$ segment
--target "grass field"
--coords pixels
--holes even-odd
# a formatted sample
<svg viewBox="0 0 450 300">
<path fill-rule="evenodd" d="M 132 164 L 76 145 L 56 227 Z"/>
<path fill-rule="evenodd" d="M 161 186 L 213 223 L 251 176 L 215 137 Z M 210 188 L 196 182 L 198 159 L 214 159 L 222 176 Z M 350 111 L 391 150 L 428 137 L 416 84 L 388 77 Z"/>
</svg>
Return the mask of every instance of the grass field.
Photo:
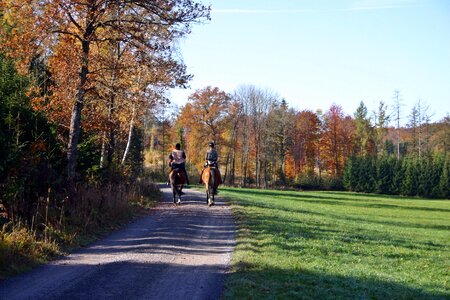
<svg viewBox="0 0 450 300">
<path fill-rule="evenodd" d="M 231 273 L 226 284 L 225 299 L 450 299 L 450 200 L 427 200 L 342 192 L 300 192 L 221 188 L 220 195 L 231 199 L 239 228 Z"/>
</svg>

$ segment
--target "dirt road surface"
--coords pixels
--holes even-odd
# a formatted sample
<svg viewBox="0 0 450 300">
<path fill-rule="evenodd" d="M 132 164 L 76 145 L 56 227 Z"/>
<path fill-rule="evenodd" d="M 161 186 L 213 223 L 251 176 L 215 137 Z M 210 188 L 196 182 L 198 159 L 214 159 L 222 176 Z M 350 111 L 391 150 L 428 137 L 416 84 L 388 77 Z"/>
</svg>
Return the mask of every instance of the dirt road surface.
<svg viewBox="0 0 450 300">
<path fill-rule="evenodd" d="M 30 272 L 0 283 L 0 299 L 159 299 L 219 299 L 235 242 L 235 227 L 229 207 L 222 199 L 216 199 L 216 205 L 211 207 L 206 205 L 203 193 L 187 189 L 181 206 L 174 207 L 171 202 L 171 194 L 169 188 L 163 186 L 164 199 L 149 216 L 144 217 L 103 239 L 66 257 L 37 268 Z"/>
</svg>

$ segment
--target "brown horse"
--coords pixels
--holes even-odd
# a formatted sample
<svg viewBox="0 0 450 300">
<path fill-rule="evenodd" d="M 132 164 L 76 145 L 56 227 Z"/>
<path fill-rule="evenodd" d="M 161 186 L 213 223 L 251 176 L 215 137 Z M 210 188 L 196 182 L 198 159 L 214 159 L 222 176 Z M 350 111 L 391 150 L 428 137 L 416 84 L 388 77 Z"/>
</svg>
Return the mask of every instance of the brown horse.
<svg viewBox="0 0 450 300">
<path fill-rule="evenodd" d="M 214 197 L 217 192 L 217 189 L 220 183 L 220 176 L 219 172 L 217 168 L 212 166 L 207 166 L 209 167 L 206 167 L 202 174 L 202 180 L 205 185 L 206 189 L 206 202 L 209 206 L 214 205 Z"/>
<path fill-rule="evenodd" d="M 169 175 L 169 179 L 172 190 L 173 196 L 173 202 L 176 206 L 176 204 L 181 204 L 181 200 L 182 190 L 184 186 L 186 183 L 186 176 L 184 171 L 180 169 L 176 169 L 172 170 Z M 175 199 L 178 197 L 178 200 Z"/>
</svg>

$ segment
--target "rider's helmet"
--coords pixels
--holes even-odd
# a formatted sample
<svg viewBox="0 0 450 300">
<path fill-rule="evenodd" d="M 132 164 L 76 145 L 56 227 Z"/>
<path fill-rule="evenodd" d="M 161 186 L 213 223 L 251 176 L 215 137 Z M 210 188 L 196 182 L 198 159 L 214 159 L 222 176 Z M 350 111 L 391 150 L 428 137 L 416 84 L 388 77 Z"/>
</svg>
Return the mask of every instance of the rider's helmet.
<svg viewBox="0 0 450 300">
<path fill-rule="evenodd" d="M 214 148 L 215 144 L 214 146 L 214 142 L 209 142 L 209 144 L 208 145 L 213 148 Z"/>
</svg>

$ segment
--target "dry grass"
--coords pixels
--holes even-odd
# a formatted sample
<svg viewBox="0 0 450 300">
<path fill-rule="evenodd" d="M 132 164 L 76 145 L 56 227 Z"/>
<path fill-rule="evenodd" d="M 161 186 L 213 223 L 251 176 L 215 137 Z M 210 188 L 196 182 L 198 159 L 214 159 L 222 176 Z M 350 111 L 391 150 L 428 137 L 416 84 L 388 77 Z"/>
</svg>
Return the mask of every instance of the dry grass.
<svg viewBox="0 0 450 300">
<path fill-rule="evenodd" d="M 156 185 L 146 180 L 139 180 L 131 183 L 108 184 L 101 187 L 84 185 L 79 187 L 76 201 L 69 203 L 60 195 L 49 192 L 48 197 L 44 197 L 37 203 L 35 212 L 30 223 L 20 220 L 9 220 L 0 231 L 0 280 L 27 270 L 56 256 L 63 254 L 71 249 L 86 245 L 117 228 L 127 223 L 137 216 L 148 210 L 159 197 L 160 193 Z"/>
</svg>

